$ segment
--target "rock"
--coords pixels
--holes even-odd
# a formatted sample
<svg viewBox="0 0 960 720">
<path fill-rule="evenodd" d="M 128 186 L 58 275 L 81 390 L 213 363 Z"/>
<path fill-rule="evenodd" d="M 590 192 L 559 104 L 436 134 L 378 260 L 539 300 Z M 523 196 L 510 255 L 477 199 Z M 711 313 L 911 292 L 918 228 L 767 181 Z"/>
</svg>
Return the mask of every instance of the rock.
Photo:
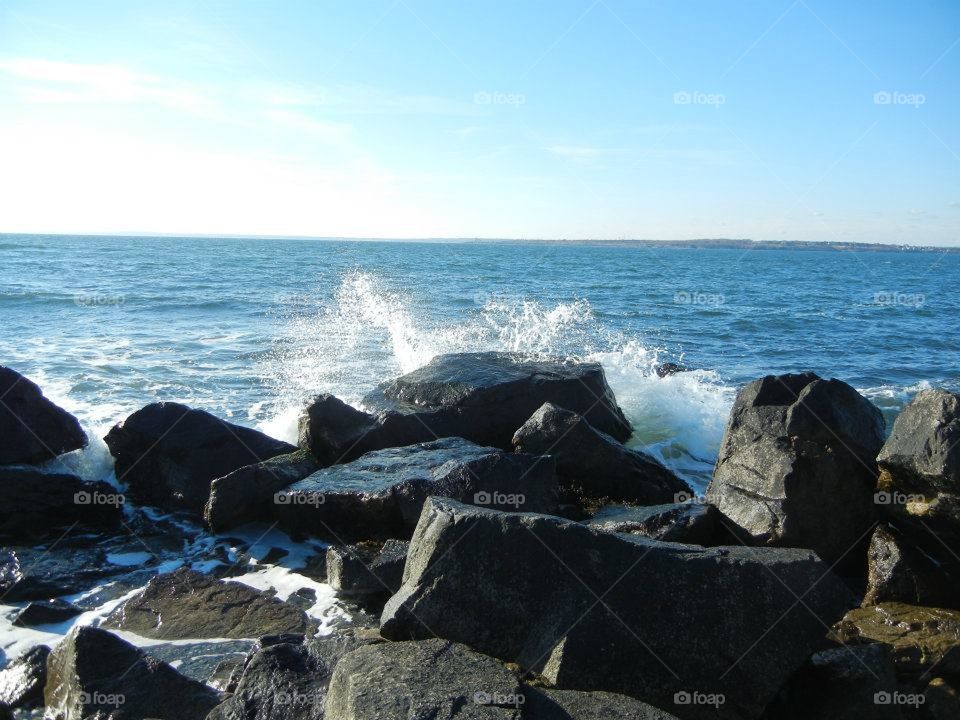
<svg viewBox="0 0 960 720">
<path fill-rule="evenodd" d="M 48 660 L 48 677 L 44 692 L 47 716 L 67 719 L 83 718 L 98 712 L 108 713 L 111 720 L 140 720 L 144 718 L 156 718 L 160 720 L 203 720 L 219 700 L 219 694 L 203 684 L 182 676 L 169 665 L 154 658 L 109 632 L 98 628 L 85 626 L 74 628 L 52 652 Z"/>
<path fill-rule="evenodd" d="M 300 418 L 300 443 L 325 464 L 354 459 L 369 451 L 432 441 L 437 438 L 462 437 L 476 443 L 510 451 L 512 434 L 546 401 L 584 415 L 593 427 L 622 441 L 631 435 L 631 427 L 617 404 L 600 365 L 592 363 L 577 364 L 558 360 L 533 361 L 514 354 L 489 352 L 440 355 L 423 367 L 377 388 L 363 399 L 370 413 L 357 411 L 329 395 L 318 396 Z"/>
<path fill-rule="evenodd" d="M 889 647 L 878 643 L 827 649 L 814 655 L 789 682 L 781 692 L 777 700 L 768 707 L 764 717 L 770 720 L 860 720 L 866 716 L 874 720 L 901 720 L 900 705 L 892 702 L 883 702 L 884 697 L 891 697 L 899 692 L 894 666 Z"/>
<path fill-rule="evenodd" d="M 738 547 L 703 548 L 655 541 L 641 536 L 607 533 L 555 517 L 481 509 L 441 498 L 429 498 L 412 539 L 401 590 L 386 603 L 380 628 L 384 637 L 397 640 L 439 635 L 542 675 L 549 682 L 563 689 L 602 690 L 630 695 L 660 707 L 674 707 L 673 698 L 677 692 L 724 693 L 729 717 L 757 717 L 789 675 L 807 659 L 831 622 L 840 617 L 850 601 L 849 592 L 811 551 Z M 694 717 L 700 706 L 674 709 L 681 717 Z"/>
<path fill-rule="evenodd" d="M 40 645 L 32 648 L 0 670 L 0 703 L 11 708 L 28 708 L 43 704 L 43 691 L 47 675 L 47 660 L 50 650 L 47 646 Z"/>
<path fill-rule="evenodd" d="M 957 683 L 951 684 L 943 678 L 935 677 L 928 685 L 924 693 L 924 706 L 930 720 L 956 720 L 960 715 L 960 692 L 957 688 Z"/>
<path fill-rule="evenodd" d="M 495 507 L 552 513 L 557 501 L 557 485 L 553 460 L 524 454 L 507 454 L 492 448 L 481 447 L 460 438 L 446 438 L 428 443 L 371 452 L 352 462 L 323 469 L 278 493 L 275 499 L 274 516 L 282 529 L 297 534 L 324 536 L 340 543 L 350 540 L 385 540 L 389 538 L 408 538 L 416 524 L 425 499 L 430 495 L 448 496 L 465 501 L 489 504 Z"/>
<path fill-rule="evenodd" d="M 734 524 L 749 534 L 758 545 L 813 548 L 828 564 L 859 557 L 853 550 L 865 540 L 876 514 L 873 499 L 876 476 L 874 459 L 883 442 L 884 422 L 880 411 L 848 385 L 838 380 L 823 380 L 811 372 L 799 375 L 768 376 L 748 384 L 738 393 L 720 449 L 718 461 L 706 497 Z"/>
<path fill-rule="evenodd" d="M 671 362 L 667 362 L 658 365 L 655 369 L 657 376 L 661 378 L 687 371 L 686 367 L 677 363 Z"/>
<path fill-rule="evenodd" d="M 667 542 L 673 542 L 708 546 L 718 544 L 715 540 L 722 529 L 718 527 L 716 508 L 706 503 L 684 502 L 640 507 L 620 505 L 610 505 L 602 508 L 592 516 L 588 523 L 590 527 L 607 532 L 636 534 Z"/>
<path fill-rule="evenodd" d="M 79 551 L 73 548 L 62 547 L 50 548 L 28 548 L 19 547 L 11 549 L 0 549 L 0 594 L 7 603 L 30 600 L 42 600 L 84 591 L 106 578 L 122 570 L 107 565 L 102 553 L 97 551 Z"/>
<path fill-rule="evenodd" d="M 110 430 L 104 439 L 116 461 L 116 473 L 119 481 L 129 483 L 129 493 L 141 502 L 173 510 L 185 510 L 201 514 L 208 498 L 212 481 L 245 466 L 295 451 L 295 447 L 267 436 L 257 431 L 228 423 L 204 411 L 190 408 L 178 403 L 167 402 L 150 404 L 134 413 Z"/>
<path fill-rule="evenodd" d="M 335 668 L 327 696 L 326 720 L 409 720 L 413 718 L 429 718 L 433 720 L 482 720 L 489 719 L 520 720 L 524 697 L 518 679 L 496 660 L 476 653 L 466 646 L 437 639 L 416 642 L 400 642 L 366 646 L 353 651 L 343 657 Z"/>
<path fill-rule="evenodd" d="M 308 451 L 300 450 L 293 453 L 272 458 L 240 468 L 222 477 L 214 479 L 210 486 L 210 495 L 204 510 L 204 518 L 213 532 L 222 532 L 242 524 L 270 517 L 274 494 L 285 487 L 307 477 L 321 467 Z"/>
<path fill-rule="evenodd" d="M 119 527 L 121 521 L 124 496 L 104 482 L 88 483 L 75 476 L 66 474 L 46 474 L 32 469 L 0 468 L 0 538 L 20 542 L 43 539 L 51 536 L 55 539 L 62 535 L 64 529 L 77 525 L 102 528 Z"/>
<path fill-rule="evenodd" d="M 874 605 L 889 601 L 948 608 L 960 608 L 960 561 L 945 552 L 938 539 L 926 533 L 910 538 L 895 528 L 881 525 L 873 533 L 868 550 L 868 580 L 863 605 Z"/>
<path fill-rule="evenodd" d="M 14 626 L 29 627 L 64 622 L 82 613 L 81 609 L 71 603 L 61 599 L 53 599 L 51 600 L 30 602 L 26 607 L 17 614 L 13 621 Z"/>
<path fill-rule="evenodd" d="M 173 572 L 155 576 L 140 593 L 132 597 L 108 616 L 103 626 L 132 632 L 143 637 L 171 640 L 186 638 L 254 638 L 273 633 L 305 633 L 310 622 L 302 610 L 240 583 L 216 580 L 185 567 Z"/>
<path fill-rule="evenodd" d="M 36 384 L 11 368 L 0 366 L 0 447 L 0 465 L 27 464 L 39 464 L 65 453 L 85 447 L 87 443 L 87 437 L 76 418 L 46 398 Z"/>
<path fill-rule="evenodd" d="M 960 673 L 960 611 L 916 606 L 893 602 L 850 610 L 832 629 L 831 636 L 841 644 L 882 643 L 891 648 L 898 677 L 919 678 L 935 666 L 938 672 L 947 675 Z"/>
<path fill-rule="evenodd" d="M 960 492 L 960 395 L 937 389 L 920 391 L 896 418 L 890 435 L 878 455 L 879 466 L 895 479 L 897 487 L 909 491 L 918 490 L 932 495 L 944 490 L 953 493 Z"/>
<path fill-rule="evenodd" d="M 649 505 L 676 501 L 680 494 L 692 494 L 690 487 L 651 455 L 627 448 L 610 436 L 593 428 L 582 416 L 547 402 L 537 410 L 514 434 L 512 442 L 515 451 L 543 455 L 549 454 L 555 458 L 561 487 L 568 499 L 598 498 Z"/>
<path fill-rule="evenodd" d="M 342 656 L 357 648 L 375 641 L 344 634 L 339 634 L 309 641 L 305 644 L 279 643 L 264 648 L 251 655 L 245 666 L 233 695 L 212 711 L 206 720 L 323 720 L 327 690 L 334 667 Z"/>
<path fill-rule="evenodd" d="M 400 588 L 409 542 L 390 539 L 381 547 L 360 544 L 347 546 L 331 546 L 327 552 L 328 583 L 339 593 L 347 595 L 392 594 Z"/>
<path fill-rule="evenodd" d="M 676 720 L 675 716 L 636 699 L 614 693 L 600 692 L 589 692 L 526 687 L 522 690 L 525 697 L 523 717 L 535 720 Z"/>
</svg>

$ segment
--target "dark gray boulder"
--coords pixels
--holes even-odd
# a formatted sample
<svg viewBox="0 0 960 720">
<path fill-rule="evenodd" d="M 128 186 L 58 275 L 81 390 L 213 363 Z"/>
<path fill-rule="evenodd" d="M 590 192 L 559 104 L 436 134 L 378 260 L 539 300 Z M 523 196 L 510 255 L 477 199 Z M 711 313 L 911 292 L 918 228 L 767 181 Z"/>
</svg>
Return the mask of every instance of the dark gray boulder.
<svg viewBox="0 0 960 720">
<path fill-rule="evenodd" d="M 566 500 L 603 499 L 647 505 L 676 502 L 679 495 L 692 494 L 692 489 L 652 455 L 627 448 L 611 436 L 595 429 L 581 415 L 546 402 L 513 434 L 512 443 L 514 451 L 553 456 L 556 461 L 558 478 Z"/>
<path fill-rule="evenodd" d="M 65 529 L 77 525 L 94 528 L 116 528 L 120 526 L 124 496 L 104 482 L 88 483 L 75 476 L 66 474 L 47 474 L 24 468 L 0 468 L 0 539 L 15 542 L 38 541 L 52 536 L 54 540 L 61 536 Z"/>
<path fill-rule="evenodd" d="M 331 546 L 327 552 L 328 583 L 340 594 L 355 595 L 393 594 L 400 588 L 409 542 L 389 539 L 380 547 L 368 544 L 357 544 L 346 546 Z"/>
<path fill-rule="evenodd" d="M 89 550 L 58 546 L 54 548 L 34 547 L 16 547 L 8 549 L 0 549 L 0 595 L 8 602 L 42 600 L 84 591 L 113 575 L 120 573 L 122 569 L 108 564 L 102 552 L 95 549 Z"/>
<path fill-rule="evenodd" d="M 62 599 L 56 599 L 31 602 L 17 614 L 13 621 L 14 625 L 22 627 L 31 627 L 64 622 L 82 613 L 82 609 Z"/>
<path fill-rule="evenodd" d="M 734 524 L 762 545 L 812 548 L 828 563 L 859 557 L 854 546 L 866 543 L 866 535 L 875 518 L 874 492 L 876 481 L 875 457 L 883 442 L 884 422 L 879 410 L 847 384 L 837 380 L 823 380 L 811 372 L 799 375 L 766 376 L 743 387 L 737 395 L 706 497 Z"/>
<path fill-rule="evenodd" d="M 242 467 L 295 451 L 297 447 L 269 437 L 255 430 L 228 423 L 204 411 L 190 408 L 178 403 L 166 402 L 150 404 L 139 410 L 111 429 L 104 439 L 115 459 L 117 480 L 128 483 L 130 494 L 140 502 L 174 510 L 183 510 L 201 514 L 209 495 L 211 482 Z"/>
<path fill-rule="evenodd" d="M 208 715 L 207 720 L 323 720 L 327 691 L 334 668 L 341 657 L 356 648 L 378 641 L 372 638 L 355 636 L 351 634 L 337 634 L 299 643 L 276 643 L 260 649 L 251 655 L 246 662 L 232 696 L 218 706 Z"/>
<path fill-rule="evenodd" d="M 909 536 L 895 527 L 880 525 L 873 533 L 868 550 L 868 572 L 867 587 L 863 605 L 875 605 L 883 602 L 894 601 L 917 605 L 952 608 L 960 608 L 960 561 L 944 549 L 939 538 L 929 534 Z"/>
<path fill-rule="evenodd" d="M 0 673 L 0 702 L 10 708 L 30 708 L 43 704 L 43 692 L 47 674 L 47 660 L 50 650 L 47 646 L 41 645 L 32 648 L 8 664 Z"/>
<path fill-rule="evenodd" d="M 496 660 L 476 653 L 466 646 L 437 639 L 371 645 L 357 649 L 344 656 L 335 668 L 327 696 L 326 720 L 409 720 L 414 717 L 435 720 L 521 720 L 524 698 L 521 685 L 515 676 Z"/>
<path fill-rule="evenodd" d="M 114 720 L 142 720 L 147 717 L 162 720 L 203 720 L 220 699 L 219 693 L 201 683 L 182 676 L 169 665 L 147 654 L 106 630 L 85 626 L 74 628 L 49 656 L 47 667 L 48 674 L 44 694 L 47 715 L 66 720 L 86 717 L 101 712 Z"/>
<path fill-rule="evenodd" d="M 506 509 L 551 512 L 556 507 L 558 491 L 553 458 L 502 452 L 493 448 L 481 447 L 461 438 L 445 438 L 432 442 L 371 452 L 352 462 L 323 469 L 276 494 L 273 510 L 280 527 L 296 534 L 321 536 L 337 542 L 410 537 L 424 502 L 432 494 Z"/>
<path fill-rule="evenodd" d="M 515 354 L 487 352 L 441 355 L 417 370 L 378 387 L 362 400 L 369 413 L 361 412 L 328 395 L 317 396 L 300 417 L 300 443 L 324 464 L 351 460 L 373 450 L 425 442 L 444 437 L 462 437 L 479 444 L 510 450 L 512 435 L 545 401 L 584 415 L 593 427 L 622 441 L 630 437 L 631 429 L 606 381 L 602 367 L 594 363 L 574 363 L 558 360 L 531 360 Z"/>
<path fill-rule="evenodd" d="M 65 453 L 85 447 L 87 443 L 87 437 L 76 418 L 46 398 L 36 384 L 9 367 L 0 366 L 0 465 L 25 464 L 39 464 Z"/>
<path fill-rule="evenodd" d="M 684 502 L 660 505 L 644 506 L 609 505 L 598 510 L 587 523 L 591 527 L 608 532 L 636 534 L 667 542 L 673 542 L 708 546 L 718 544 L 716 540 L 723 534 L 718 519 L 718 511 L 711 504 L 695 502 Z"/>
<path fill-rule="evenodd" d="M 218 580 L 186 568 L 181 568 L 173 572 L 155 576 L 141 592 L 127 600 L 106 619 L 103 626 L 133 632 L 143 637 L 173 640 L 184 638 L 254 638 L 273 633 L 305 633 L 311 625 L 303 610 L 240 583 Z"/>
<path fill-rule="evenodd" d="M 655 541 L 641 536 L 607 533 L 555 517 L 481 509 L 438 497 L 429 499 L 411 542 L 401 590 L 388 601 L 382 617 L 381 634 L 395 640 L 437 635 L 518 664 L 562 688 L 619 692 L 671 710 L 681 717 L 714 717 L 700 704 L 674 708 L 673 699 L 677 692 L 724 693 L 728 717 L 757 717 L 790 674 L 808 658 L 830 623 L 841 616 L 851 599 L 847 589 L 810 550 L 737 547 L 704 548 Z"/>
<path fill-rule="evenodd" d="M 285 487 L 307 477 L 321 467 L 308 451 L 299 450 L 290 454 L 278 456 L 240 468 L 222 477 L 214 479 L 210 486 L 210 495 L 204 509 L 204 518 L 211 530 L 221 532 L 245 523 L 270 518 L 274 494 Z"/>
<path fill-rule="evenodd" d="M 523 718 L 534 720 L 675 720 L 675 716 L 660 709 L 633 698 L 619 694 L 603 692 L 591 692 L 525 687 L 523 691 L 525 698 Z"/>
</svg>

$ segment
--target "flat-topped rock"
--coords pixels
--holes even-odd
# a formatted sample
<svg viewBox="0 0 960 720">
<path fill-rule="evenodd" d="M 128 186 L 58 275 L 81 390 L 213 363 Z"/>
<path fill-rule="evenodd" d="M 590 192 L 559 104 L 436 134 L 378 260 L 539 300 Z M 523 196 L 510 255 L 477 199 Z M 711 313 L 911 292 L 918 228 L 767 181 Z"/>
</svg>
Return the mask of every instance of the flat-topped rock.
<svg viewBox="0 0 960 720">
<path fill-rule="evenodd" d="M 581 415 L 551 403 L 545 403 L 517 430 L 512 439 L 512 446 L 518 452 L 552 455 L 556 460 L 558 477 L 566 499 L 578 501 L 597 498 L 648 505 L 675 502 L 678 496 L 692 493 L 691 488 L 658 460 L 649 454 L 626 448 L 620 441 L 596 429 Z"/>
<path fill-rule="evenodd" d="M 178 403 L 164 402 L 150 404 L 139 410 L 111 429 L 104 439 L 115 460 L 117 480 L 128 483 L 130 494 L 140 502 L 174 510 L 183 510 L 201 514 L 209 496 L 211 482 L 240 468 L 295 451 L 297 447 L 269 437 L 258 431 L 229 423 L 201 410 L 193 409 Z"/>
<path fill-rule="evenodd" d="M 618 406 L 600 365 L 593 363 L 575 363 L 558 360 L 533 360 L 516 354 L 488 352 L 440 355 L 423 367 L 375 389 L 363 399 L 366 414 L 328 395 L 319 396 L 305 409 L 300 419 L 300 443 L 325 464 L 350 460 L 372 450 L 424 442 L 446 437 L 462 437 L 479 444 L 510 450 L 512 434 L 546 401 L 585 416 L 592 426 L 623 442 L 631 435 L 631 426 Z"/>
<path fill-rule="evenodd" d="M 438 635 L 538 673 L 562 689 L 618 691 L 686 717 L 709 717 L 702 706 L 675 707 L 672 700 L 677 692 L 723 693 L 729 717 L 757 717 L 791 673 L 809 657 L 831 622 L 839 619 L 851 601 L 850 593 L 813 552 L 794 549 L 734 547 L 703 548 L 655 541 L 641 536 L 602 532 L 562 518 L 523 513 L 504 513 L 466 505 L 442 498 L 429 498 L 412 539 L 401 589 L 386 603 L 380 630 L 385 637 L 397 640 Z"/>
<path fill-rule="evenodd" d="M 608 532 L 636 534 L 667 542 L 672 542 L 701 545 L 711 545 L 723 531 L 718 526 L 718 512 L 711 504 L 694 502 L 683 502 L 646 506 L 610 505 L 598 510 L 586 523 L 591 527 Z"/>
<path fill-rule="evenodd" d="M 23 464 L 39 464 L 65 453 L 85 447 L 88 440 L 77 419 L 44 396 L 40 388 L 27 378 L 9 367 L 0 366 L 0 465 Z"/>
<path fill-rule="evenodd" d="M 173 572 L 155 576 L 140 593 L 132 597 L 108 616 L 103 626 L 132 632 L 143 637 L 173 640 L 184 638 L 254 638 L 273 633 L 305 633 L 311 624 L 302 610 L 240 583 L 217 580 L 187 568 L 182 568 Z"/>
<path fill-rule="evenodd" d="M 291 532 L 325 537 L 332 540 L 385 540 L 389 538 L 408 538 L 416 524 L 426 497 L 436 495 L 505 509 L 553 512 L 557 502 L 557 482 L 552 458 L 502 452 L 494 448 L 482 447 L 461 438 L 446 438 L 432 442 L 371 452 L 352 462 L 325 468 L 286 488 L 276 495 L 273 511 L 280 527 Z"/>
</svg>

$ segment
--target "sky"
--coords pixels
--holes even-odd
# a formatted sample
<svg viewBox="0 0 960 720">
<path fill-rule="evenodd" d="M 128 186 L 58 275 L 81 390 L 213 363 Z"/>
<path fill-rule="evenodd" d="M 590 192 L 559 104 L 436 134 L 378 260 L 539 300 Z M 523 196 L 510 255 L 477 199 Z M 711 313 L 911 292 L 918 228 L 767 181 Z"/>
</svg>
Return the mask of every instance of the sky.
<svg viewBox="0 0 960 720">
<path fill-rule="evenodd" d="M 518 0 L 166 1 L 3 0 L 0 4 L 0 232 L 204 234 L 414 238 L 448 237 L 642 239 L 735 238 L 960 245 L 960 4 L 954 0 Z"/>
</svg>

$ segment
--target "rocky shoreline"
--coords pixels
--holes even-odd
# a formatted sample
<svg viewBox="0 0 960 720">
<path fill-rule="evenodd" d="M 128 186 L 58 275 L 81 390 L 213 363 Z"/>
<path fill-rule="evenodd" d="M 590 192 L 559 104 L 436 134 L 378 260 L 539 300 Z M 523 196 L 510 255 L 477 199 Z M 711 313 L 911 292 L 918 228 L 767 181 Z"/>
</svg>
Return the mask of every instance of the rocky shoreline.
<svg viewBox="0 0 960 720">
<path fill-rule="evenodd" d="M 499 353 L 450 354 L 370 392 L 361 411 L 328 394 L 305 402 L 296 446 L 177 403 L 153 403 L 114 426 L 104 438 L 116 465 L 115 482 L 51 472 L 39 466 L 88 444 L 79 423 L 15 370 L 0 367 L 0 604 L 12 627 L 57 641 L 23 647 L 0 668 L 0 718 L 246 720 L 282 718 L 348 720 L 509 718 L 513 720 L 928 718 L 960 718 L 960 396 L 941 390 L 920 391 L 887 431 L 881 412 L 848 384 L 809 373 L 762 377 L 739 390 L 711 481 L 702 496 L 651 454 L 627 446 L 632 430 L 598 364 L 535 360 Z M 284 549 L 270 544 L 278 533 L 294 540 Z"/>
</svg>

